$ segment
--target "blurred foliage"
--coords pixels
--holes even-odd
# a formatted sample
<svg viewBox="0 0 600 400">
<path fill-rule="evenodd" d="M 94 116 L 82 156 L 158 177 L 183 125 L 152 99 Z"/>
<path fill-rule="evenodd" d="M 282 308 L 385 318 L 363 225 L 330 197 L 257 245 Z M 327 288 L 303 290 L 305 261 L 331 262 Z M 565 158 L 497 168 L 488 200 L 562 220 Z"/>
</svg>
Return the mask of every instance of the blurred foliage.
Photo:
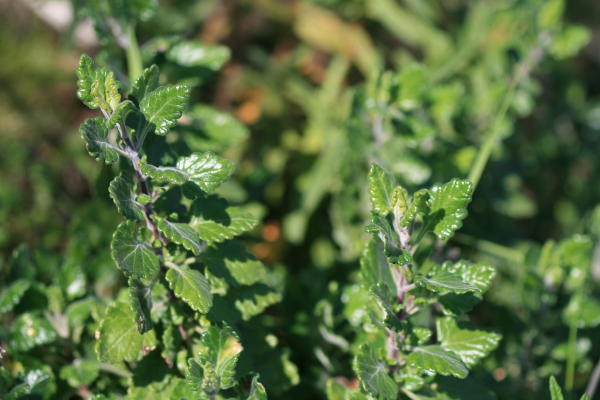
<svg viewBox="0 0 600 400">
<path fill-rule="evenodd" d="M 370 236 L 364 229 L 369 219 L 367 172 L 372 161 L 386 168 L 409 191 L 469 175 L 483 144 L 491 137 L 496 139 L 462 228 L 437 255 L 442 259 L 467 259 L 495 266 L 497 274 L 486 297 L 469 313 L 475 326 L 503 334 L 499 347 L 475 367 L 469 381 L 475 388 L 486 387 L 499 398 L 546 399 L 549 376 L 556 376 L 565 393 L 581 395 L 600 356 L 598 344 L 600 297 L 600 189 L 595 180 L 600 174 L 600 84 L 598 62 L 600 6 L 593 0 L 295 0 L 159 0 L 159 12 L 146 16 L 136 27 L 144 65 L 159 64 L 166 84 L 184 81 L 192 86 L 193 103 L 208 103 L 188 109 L 176 130 L 191 151 L 216 151 L 238 164 L 236 174 L 218 191 L 234 203 L 262 203 L 263 226 L 244 238 L 253 254 L 277 271 L 286 270 L 282 303 L 269 308 L 258 329 L 269 331 L 268 345 L 276 348 L 287 379 L 260 373 L 272 398 L 343 398 L 359 386 L 350 362 L 358 350 L 361 295 L 358 260 Z M 0 1 L 0 203 L 1 293 L 16 290 L 16 305 L 0 321 L 0 347 L 18 349 L 18 356 L 4 356 L 0 393 L 25 382 L 40 396 L 85 396 L 89 388 L 105 391 L 118 379 L 131 379 L 127 370 L 96 362 L 92 345 L 97 318 L 124 283 L 110 261 L 110 236 L 119 221 L 106 189 L 114 171 L 89 160 L 76 128 L 90 113 L 76 100 L 75 69 L 80 52 L 96 52 L 96 58 L 127 85 L 126 31 L 90 47 L 80 40 L 86 21 L 103 17 L 86 12 L 86 1 L 73 0 L 74 18 L 61 32 L 51 28 L 33 1 Z M 12 343 L 13 331 L 37 324 L 47 333 L 28 343 Z M 448 398 L 465 398 L 465 387 L 450 378 L 439 382 Z M 85 319 L 87 326 L 81 333 L 59 318 Z M 200 45 L 220 44 L 229 48 L 207 54 L 199 50 Z M 146 368 L 161 355 L 151 354 L 134 368 Z M 64 347 L 66 333 L 74 347 Z"/>
</svg>

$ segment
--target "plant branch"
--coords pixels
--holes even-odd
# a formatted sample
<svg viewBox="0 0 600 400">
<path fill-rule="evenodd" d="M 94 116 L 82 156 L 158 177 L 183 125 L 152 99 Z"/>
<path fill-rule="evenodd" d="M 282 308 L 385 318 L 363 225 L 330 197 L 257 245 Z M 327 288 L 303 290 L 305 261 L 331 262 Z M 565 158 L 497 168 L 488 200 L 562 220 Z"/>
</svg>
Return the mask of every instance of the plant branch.
<svg viewBox="0 0 600 400">
<path fill-rule="evenodd" d="M 588 393 L 589 398 L 592 399 L 594 395 L 600 380 L 600 359 L 599 359 L 594 369 L 587 386 L 585 392 L 587 395 Z"/>
<path fill-rule="evenodd" d="M 544 49 L 550 41 L 550 35 L 546 32 L 542 32 L 539 37 L 537 43 L 527 56 L 525 60 L 518 64 L 511 79 L 506 93 L 500 105 L 499 110 L 489 127 L 488 133 L 483 143 L 478 152 L 468 177 L 469 181 L 473 184 L 473 192 L 477 186 L 491 154 L 494 148 L 499 141 L 501 132 L 500 125 L 513 101 L 517 89 L 522 80 L 529 76 L 534 65 L 538 63 L 544 54 Z"/>
</svg>

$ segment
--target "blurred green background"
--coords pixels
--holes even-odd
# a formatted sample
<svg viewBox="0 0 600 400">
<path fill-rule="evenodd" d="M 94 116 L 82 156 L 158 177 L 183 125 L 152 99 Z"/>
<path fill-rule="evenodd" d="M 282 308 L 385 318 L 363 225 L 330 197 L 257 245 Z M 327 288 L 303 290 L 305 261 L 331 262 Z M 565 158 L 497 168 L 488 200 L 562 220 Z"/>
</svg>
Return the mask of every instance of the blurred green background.
<svg viewBox="0 0 600 400">
<path fill-rule="evenodd" d="M 368 162 L 381 160 L 409 189 L 467 175 L 476 152 L 493 123 L 502 131 L 503 143 L 497 146 L 480 182 L 463 229 L 449 245 L 448 254 L 463 253 L 496 266 L 500 274 L 485 302 L 474 310 L 476 324 L 503 332 L 503 343 L 477 375 L 502 398 L 543 398 L 547 376 L 563 372 L 568 327 L 560 320 L 560 312 L 569 301 L 568 290 L 555 283 L 572 273 L 557 260 L 559 278 L 553 278 L 552 266 L 539 266 L 543 243 L 555 239 L 557 248 L 578 244 L 590 261 L 600 233 L 600 3 L 596 0 L 567 0 L 564 19 L 546 25 L 537 22 L 543 0 L 169 0 L 161 0 L 158 16 L 138 26 L 139 41 L 148 48 L 161 45 L 152 39 L 181 33 L 190 40 L 224 44 L 232 50 L 231 59 L 216 77 L 203 81 L 194 97 L 233 114 L 246 128 L 235 125 L 237 138 L 217 149 L 238 164 L 235 182 L 226 191 L 233 202 L 257 202 L 265 205 L 263 227 L 248 240 L 255 255 L 271 265 L 283 265 L 288 279 L 283 303 L 271 312 L 280 317 L 275 328 L 300 372 L 300 383 L 286 392 L 295 398 L 320 398 L 327 377 L 351 376 L 349 351 L 332 343 L 323 330 L 353 339 L 348 301 L 366 233 L 363 228 L 368 210 L 364 189 Z M 47 275 L 73 247 L 68 238 L 79 233 L 91 238 L 81 251 L 104 265 L 92 279 L 111 281 L 108 241 L 118 219 L 106 191 L 113 171 L 89 159 L 76 128 L 91 113 L 75 98 L 75 69 L 80 53 L 97 54 L 118 71 L 125 57 L 118 49 L 99 46 L 89 21 L 77 11 L 84 1 L 0 0 L 0 248 L 5 261 L 23 242 L 33 248 L 38 259 L 51 254 Z M 600 353 L 600 330 L 590 327 L 579 337 L 576 387 L 583 388 Z M 370 109 L 368 100 L 383 92 L 385 69 L 409 89 L 398 95 L 403 117 L 389 122 L 387 110 Z M 583 270 L 592 297 L 598 296 L 598 259 Z M 505 118 L 495 121 L 508 87 L 519 78 Z M 377 124 L 380 110 L 388 137 L 380 138 L 370 124 Z"/>
</svg>

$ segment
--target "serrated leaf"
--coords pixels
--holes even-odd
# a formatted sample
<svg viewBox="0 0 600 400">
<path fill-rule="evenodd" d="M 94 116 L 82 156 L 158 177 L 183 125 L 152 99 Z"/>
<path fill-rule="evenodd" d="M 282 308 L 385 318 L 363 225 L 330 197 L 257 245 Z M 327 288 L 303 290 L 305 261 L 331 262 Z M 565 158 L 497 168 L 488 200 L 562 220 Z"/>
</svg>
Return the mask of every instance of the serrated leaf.
<svg viewBox="0 0 600 400">
<path fill-rule="evenodd" d="M 259 376 L 255 375 L 252 379 L 250 387 L 250 391 L 247 400 L 267 400 L 268 398 L 266 391 L 263 385 L 259 381 Z"/>
<path fill-rule="evenodd" d="M 471 367 L 484 357 L 491 351 L 496 348 L 502 336 L 492 332 L 488 332 L 480 330 L 463 329 L 459 328 L 454 318 L 445 317 L 443 318 L 437 318 L 436 325 L 438 339 L 442 347 L 447 350 L 451 351 L 459 357 L 467 367 Z"/>
<path fill-rule="evenodd" d="M 563 394 L 561 389 L 556 380 L 554 376 L 551 376 L 549 380 L 549 389 L 551 397 L 551 400 L 564 400 Z"/>
<path fill-rule="evenodd" d="M 136 316 L 135 319 L 138 331 L 143 334 L 153 329 L 153 325 L 151 317 L 152 301 L 152 286 L 147 285 L 135 278 L 129 278 L 128 282 L 130 299 L 132 309 Z"/>
<path fill-rule="evenodd" d="M 46 318 L 40 317 L 30 313 L 25 313 L 18 316 L 16 320 L 12 323 L 10 347 L 17 351 L 27 351 L 37 346 L 53 342 L 57 337 L 57 333 Z"/>
<path fill-rule="evenodd" d="M 472 185 L 468 180 L 454 179 L 443 185 L 436 185 L 430 189 L 430 213 L 428 217 L 428 222 L 439 239 L 445 240 L 450 238 L 462 225 L 462 221 L 467 215 L 467 207 L 471 200 L 473 190 Z"/>
<path fill-rule="evenodd" d="M 394 177 L 386 171 L 376 164 L 372 164 L 368 175 L 369 185 L 368 193 L 369 192 L 373 212 L 383 217 L 387 216 L 393 207 L 393 194 L 396 183 Z"/>
<path fill-rule="evenodd" d="M 31 284 L 31 282 L 25 279 L 21 279 L 14 282 L 9 286 L 3 289 L 0 293 L 0 313 L 6 313 L 12 310 L 19 302 Z"/>
<path fill-rule="evenodd" d="M 78 78 L 77 83 L 78 89 L 77 94 L 78 98 L 87 106 L 92 109 L 100 108 L 107 112 L 112 112 L 120 102 L 121 97 L 118 91 L 118 85 L 113 72 L 103 68 L 97 68 L 91 58 L 85 54 L 81 56 L 76 72 Z"/>
<path fill-rule="evenodd" d="M 111 142 L 108 136 L 109 131 L 107 121 L 102 118 L 92 118 L 84 121 L 80 128 L 80 135 L 85 142 L 88 153 L 97 160 L 110 164 L 119 160 L 118 145 L 111 143 Z"/>
<path fill-rule="evenodd" d="M 105 315 L 100 324 L 98 332 L 99 338 L 96 344 L 96 353 L 100 361 L 113 363 L 125 361 L 136 361 L 141 357 L 142 353 L 152 348 L 156 345 L 156 338 L 153 330 L 141 335 L 138 331 L 136 321 L 136 317 L 130 306 L 123 302 L 114 302 L 107 310 Z"/>
<path fill-rule="evenodd" d="M 244 245 L 237 241 L 226 241 L 209 248 L 200 256 L 200 260 L 205 263 L 212 274 L 221 277 L 229 274 L 237 285 L 250 285 L 261 282 L 264 282 L 268 272 L 263 263 L 257 259 L 245 249 Z"/>
<path fill-rule="evenodd" d="M 161 185 L 162 184 L 171 184 L 182 185 L 187 182 L 188 179 L 186 174 L 182 171 L 177 168 L 173 167 L 157 167 L 153 165 L 145 163 L 141 163 L 140 168 L 143 174 L 151 178 L 153 183 Z"/>
<path fill-rule="evenodd" d="M 399 236 L 393 228 L 391 222 L 385 217 L 373 213 L 371 217 L 371 222 L 365 229 L 369 232 L 376 233 L 384 245 L 384 252 L 389 261 L 394 264 L 406 264 L 411 262 L 411 258 L 409 253 L 402 249 L 402 247 Z"/>
<path fill-rule="evenodd" d="M 235 298 L 234 305 L 240 312 L 242 316 L 242 319 L 246 321 L 263 312 L 268 307 L 281 301 L 282 297 L 281 293 L 271 287 L 264 284 L 256 284 L 258 285 L 244 286 L 235 291 Z"/>
<path fill-rule="evenodd" d="M 129 100 L 125 100 L 118 105 L 110 116 L 108 123 L 109 128 L 113 128 L 116 124 L 125 121 L 128 115 L 133 112 L 139 112 L 134 104 L 134 103 Z"/>
<path fill-rule="evenodd" d="M 119 212 L 122 215 L 127 219 L 135 221 L 141 221 L 144 217 L 141 209 L 135 199 L 134 187 L 130 177 L 121 173 L 110 182 L 109 189 L 109 193 Z"/>
<path fill-rule="evenodd" d="M 147 242 L 139 232 L 135 222 L 131 221 L 125 221 L 120 224 L 113 235 L 111 246 L 111 252 L 113 259 L 128 277 L 145 278 L 152 278 L 159 272 L 159 259 Z M 147 228 L 139 228 L 144 232 Z"/>
<path fill-rule="evenodd" d="M 133 85 L 130 96 L 136 100 L 138 104 L 150 93 L 154 91 L 158 87 L 159 83 L 159 69 L 157 65 L 153 65 L 144 70 L 141 76 L 137 79 Z"/>
<path fill-rule="evenodd" d="M 407 364 L 421 368 L 427 371 L 437 373 L 443 375 L 451 375 L 460 378 L 465 378 L 468 374 L 468 369 L 458 357 L 438 346 L 431 346 L 415 347 L 411 353 L 406 358 Z"/>
<path fill-rule="evenodd" d="M 211 152 L 207 152 L 200 154 L 195 153 L 189 156 L 180 158 L 176 165 L 178 169 L 187 175 L 187 180 L 190 180 L 206 193 L 211 193 L 231 176 L 235 169 L 232 162 L 217 155 Z"/>
<path fill-rule="evenodd" d="M 362 387 L 369 393 L 379 399 L 392 400 L 396 400 L 398 393 L 398 384 L 390 377 L 389 368 L 386 362 L 378 358 L 375 350 L 371 347 L 367 345 L 363 345 L 354 359 L 353 368 L 359 380 Z"/>
<path fill-rule="evenodd" d="M 192 309 L 201 313 L 207 313 L 210 309 L 212 305 L 212 295 L 210 289 L 210 284 L 203 274 L 196 270 L 191 269 L 187 266 L 178 266 L 172 263 L 168 263 L 169 270 L 167 271 L 166 278 L 171 288 L 177 297 L 185 301 Z"/>
<path fill-rule="evenodd" d="M 171 374 L 167 374 L 162 381 L 155 381 L 140 387 L 129 386 L 126 398 L 126 400 L 164 400 L 168 399 L 187 400 L 207 400 L 209 397 L 200 397 L 189 388 L 184 379 L 183 379 Z"/>
<path fill-rule="evenodd" d="M 157 225 L 158 230 L 170 240 L 182 246 L 188 250 L 192 251 L 195 255 L 199 255 L 203 250 L 202 242 L 197 232 L 187 223 L 179 223 L 171 222 L 165 219 L 160 219 Z"/>
<path fill-rule="evenodd" d="M 171 128 L 176 125 L 177 121 L 181 116 L 184 108 L 188 100 L 189 94 L 189 87 L 182 85 L 171 85 L 160 87 L 145 96 L 140 103 L 140 108 L 149 123 L 152 125 L 154 133 L 161 135 L 166 135 Z"/>
<path fill-rule="evenodd" d="M 438 293 L 455 292 L 455 293 L 478 292 L 477 287 L 463 281 L 459 275 L 446 271 L 439 271 L 429 277 L 426 277 L 422 275 L 415 275 L 415 283 L 431 291 Z"/>
<path fill-rule="evenodd" d="M 421 189 L 413 194 L 412 200 L 405 213 L 402 217 L 400 221 L 400 226 L 406 227 L 412 223 L 417 215 L 426 215 L 430 213 L 429 204 L 429 200 L 430 196 L 429 191 L 425 189 Z"/>
<path fill-rule="evenodd" d="M 230 59 L 230 52 L 227 47 L 219 45 L 206 45 L 196 41 L 186 40 L 176 44 L 167 51 L 166 55 L 167 59 L 184 67 L 202 67 L 213 71 L 217 71 Z"/>
<path fill-rule="evenodd" d="M 396 287 L 390 268 L 390 266 L 385 258 L 383 246 L 380 240 L 373 238 L 372 237 L 364 250 L 360 259 L 361 274 L 365 287 L 369 288 L 379 283 L 387 285 L 390 291 L 395 293 Z"/>
<path fill-rule="evenodd" d="M 213 325 L 204 332 L 201 339 L 201 347 L 196 357 L 189 360 L 189 367 L 186 379 L 190 385 L 198 391 L 203 391 L 209 393 L 216 393 L 221 390 L 227 389 L 234 386 L 236 382 L 235 377 L 235 369 L 239 355 L 243 349 L 236 334 L 227 326 L 220 328 Z"/>
<path fill-rule="evenodd" d="M 228 206 L 225 200 L 215 196 L 210 196 L 196 201 L 194 205 L 194 214 L 190 221 L 190 225 L 194 228 L 202 240 L 206 242 L 210 245 L 230 239 L 243 233 L 252 230 L 259 221 L 252 213 L 241 207 Z"/>
</svg>

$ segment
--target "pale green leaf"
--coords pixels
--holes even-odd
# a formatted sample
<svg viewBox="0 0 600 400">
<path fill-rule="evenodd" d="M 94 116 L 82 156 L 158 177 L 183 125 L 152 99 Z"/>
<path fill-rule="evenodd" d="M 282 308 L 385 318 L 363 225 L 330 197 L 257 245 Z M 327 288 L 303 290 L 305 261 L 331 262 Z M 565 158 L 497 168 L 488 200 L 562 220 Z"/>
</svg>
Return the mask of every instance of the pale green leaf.
<svg viewBox="0 0 600 400">
<path fill-rule="evenodd" d="M 353 361 L 353 368 L 363 388 L 378 399 L 395 400 L 398 394 L 398 384 L 391 378 L 389 368 L 386 362 L 378 358 L 375 350 L 367 345 L 363 345 Z"/>
<path fill-rule="evenodd" d="M 412 200 L 406 211 L 402 217 L 400 221 L 400 226 L 406 227 L 413 222 L 417 214 L 421 215 L 425 215 L 429 214 L 429 200 L 430 196 L 429 191 L 425 189 L 421 189 L 413 194 Z"/>
<path fill-rule="evenodd" d="M 248 137 L 248 130 L 243 124 L 230 114 L 206 105 L 200 104 L 194 106 L 186 116 L 191 120 L 188 128 L 191 132 L 186 137 L 186 141 L 194 151 L 205 151 L 207 150 L 218 151 L 223 150 L 232 144 L 240 141 Z"/>
<path fill-rule="evenodd" d="M 368 193 L 369 192 L 372 207 L 372 211 L 377 214 L 385 217 L 392 210 L 393 206 L 392 202 L 394 189 L 396 185 L 394 177 L 386 171 L 376 164 L 372 164 L 368 175 L 369 185 Z"/>
<path fill-rule="evenodd" d="M 396 286 L 391 271 L 390 266 L 385 258 L 383 246 L 380 240 L 372 238 L 369 242 L 364 250 L 360 259 L 361 274 L 365 288 L 370 288 L 380 283 L 386 285 L 391 293 L 396 293 Z"/>
<path fill-rule="evenodd" d="M 6 313 L 12 310 L 19 302 L 31 284 L 31 282 L 25 279 L 21 279 L 14 282 L 9 286 L 4 288 L 0 293 L 0 313 Z"/>
<path fill-rule="evenodd" d="M 268 398 L 266 391 L 264 387 L 259 381 L 259 376 L 255 375 L 252 380 L 251 382 L 250 391 L 248 396 L 246 400 L 267 400 Z"/>
<path fill-rule="evenodd" d="M 11 338 L 10 347 L 17 351 L 27 351 L 37 346 L 53 342 L 57 337 L 56 332 L 47 319 L 35 315 L 31 313 L 23 313 L 16 318 L 11 327 Z"/>
<path fill-rule="evenodd" d="M 81 56 L 76 72 L 78 78 L 77 83 L 78 89 L 77 94 L 78 98 L 87 106 L 92 109 L 100 108 L 106 112 L 111 113 L 117 107 L 121 100 L 121 97 L 118 90 L 118 83 L 115 78 L 113 72 L 103 68 L 97 68 L 91 58 L 85 54 Z"/>
<path fill-rule="evenodd" d="M 66 381 L 72 388 L 78 388 L 84 385 L 89 385 L 99 376 L 99 363 L 96 361 L 80 359 L 75 359 L 72 364 L 66 365 L 60 369 L 60 378 Z"/>
<path fill-rule="evenodd" d="M 570 301 L 563 311 L 563 318 L 569 325 L 574 324 L 581 328 L 594 328 L 600 324 L 600 302 L 592 298 L 585 295 L 576 295 L 571 297 Z"/>
<path fill-rule="evenodd" d="M 159 68 L 155 64 L 144 70 L 142 74 L 134 83 L 131 92 L 130 96 L 136 100 L 138 104 L 150 93 L 154 91 L 158 87 L 159 83 Z"/>
<path fill-rule="evenodd" d="M 109 193 L 119 212 L 122 215 L 127 219 L 137 221 L 143 220 L 144 216 L 139 204 L 136 202 L 133 184 L 130 177 L 121 173 L 110 182 L 109 189 Z"/>
<path fill-rule="evenodd" d="M 230 239 L 243 233 L 252 230 L 258 222 L 258 219 L 244 208 L 240 207 L 227 206 L 227 203 L 222 199 L 214 196 L 210 196 L 196 201 L 194 207 L 194 214 L 189 224 L 198 232 L 201 239 L 210 245 Z"/>
<path fill-rule="evenodd" d="M 23 383 L 17 385 L 10 390 L 3 398 L 3 400 L 20 400 L 32 398 L 43 398 L 48 392 L 49 387 L 53 384 L 54 379 L 50 370 L 33 369 L 26 372 L 23 378 Z"/>
<path fill-rule="evenodd" d="M 554 376 L 551 376 L 549 380 L 549 387 L 551 398 L 551 400 L 564 400 L 563 394 L 561 389 L 556 380 Z"/>
<path fill-rule="evenodd" d="M 108 125 L 106 120 L 102 118 L 92 118 L 84 121 L 79 130 L 82 138 L 85 142 L 88 153 L 97 160 L 110 164 L 119 160 L 118 146 L 110 141 Z"/>
<path fill-rule="evenodd" d="M 457 293 L 472 292 L 478 292 L 477 287 L 463 281 L 461 276 L 447 271 L 439 271 L 429 277 L 418 275 L 415 276 L 415 283 L 431 291 L 439 293 L 453 292 Z"/>
<path fill-rule="evenodd" d="M 167 271 L 166 278 L 171 288 L 177 297 L 185 301 L 192 309 L 201 313 L 207 313 L 212 305 L 212 295 L 210 289 L 210 285 L 208 281 L 201 272 L 192 269 L 187 266 L 178 266 L 172 263 L 168 263 L 169 270 Z"/>
<path fill-rule="evenodd" d="M 237 241 L 225 241 L 207 249 L 200 257 L 201 261 L 206 264 L 210 272 L 214 275 L 218 276 L 231 275 L 236 284 L 243 285 L 251 285 L 260 282 L 264 282 L 268 272 L 263 263 L 257 259 L 245 249 L 244 245 Z"/>
<path fill-rule="evenodd" d="M 236 382 L 235 377 L 235 369 L 239 355 L 243 349 L 238 337 L 227 325 L 222 328 L 213 325 L 204 332 L 201 339 L 201 346 L 196 357 L 189 360 L 189 367 L 186 379 L 190 385 L 198 391 L 201 391 L 217 393 L 218 391 L 230 388 L 234 386 Z"/>
<path fill-rule="evenodd" d="M 206 152 L 199 154 L 196 153 L 189 156 L 180 158 L 176 165 L 178 169 L 187 175 L 187 180 L 190 180 L 206 193 L 211 193 L 231 176 L 235 169 L 233 163 L 211 152 Z"/>
<path fill-rule="evenodd" d="M 208 400 L 208 397 L 200 397 L 189 388 L 184 379 L 178 377 L 172 374 L 167 374 L 163 380 L 159 381 L 154 381 L 148 384 L 141 386 L 129 386 L 125 400 Z"/>
<path fill-rule="evenodd" d="M 437 318 L 436 325 L 438 340 L 443 348 L 456 354 L 463 362 L 467 367 L 471 367 L 484 357 L 491 351 L 496 348 L 502 336 L 496 333 L 479 330 L 463 329 L 459 328 L 455 319 L 449 317 Z"/>
<path fill-rule="evenodd" d="M 203 249 L 202 242 L 197 232 L 187 223 L 179 223 L 171 222 L 165 219 L 160 219 L 157 225 L 158 230 L 170 240 L 182 246 L 188 250 L 192 251 L 195 255 L 199 255 Z"/>
<path fill-rule="evenodd" d="M 176 44 L 167 51 L 166 56 L 168 60 L 185 67 L 200 67 L 215 71 L 219 70 L 230 58 L 230 52 L 227 47 L 219 45 L 205 45 L 198 41 L 185 40 Z"/>
<path fill-rule="evenodd" d="M 136 315 L 135 319 L 138 331 L 143 334 L 153 329 L 153 325 L 151 317 L 152 301 L 152 286 L 147 285 L 138 279 L 134 278 L 129 278 L 128 282 L 129 286 L 129 292 L 132 309 Z"/>
<path fill-rule="evenodd" d="M 113 235 L 111 246 L 111 253 L 114 260 L 127 276 L 131 276 L 139 278 L 152 278 L 159 272 L 159 258 L 147 242 L 139 232 L 135 222 L 131 221 L 125 221 L 120 224 Z M 139 228 L 143 231 L 147 231 L 147 228 Z"/>
<path fill-rule="evenodd" d="M 152 179 L 154 184 L 163 185 L 168 184 L 183 185 L 188 179 L 186 174 L 182 171 L 177 168 L 173 167 L 157 167 L 150 164 L 144 163 L 140 163 L 140 169 L 142 173 Z"/>
<path fill-rule="evenodd" d="M 177 121 L 181 116 L 184 108 L 188 100 L 189 94 L 189 87 L 182 85 L 170 85 L 160 87 L 145 96 L 140 105 L 141 110 L 152 127 L 154 132 L 159 135 L 166 135 L 171 128 L 176 125 Z"/>
<path fill-rule="evenodd" d="M 271 287 L 261 283 L 260 285 L 244 286 L 234 292 L 236 299 L 234 302 L 235 306 L 240 312 L 242 316 L 242 319 L 246 321 L 263 312 L 268 307 L 281 301 L 282 297 L 281 293 Z"/>
<path fill-rule="evenodd" d="M 136 361 L 144 354 L 156 346 L 156 338 L 153 330 L 141 335 L 138 331 L 136 321 L 136 317 L 130 306 L 123 302 L 114 302 L 107 310 L 105 315 L 100 324 L 98 332 L 99 339 L 96 343 L 96 352 L 99 360 L 103 362 L 115 363 L 125 361 Z"/>
<path fill-rule="evenodd" d="M 465 378 L 468 374 L 468 370 L 464 363 L 452 353 L 445 350 L 440 346 L 431 346 L 415 347 L 411 353 L 406 358 L 407 364 L 421 368 L 427 371 L 437 373 L 443 375 L 451 375 L 460 378 Z"/>
<path fill-rule="evenodd" d="M 449 239 L 462 225 L 462 221 L 467 215 L 467 207 L 471 200 L 473 188 L 471 183 L 467 180 L 454 179 L 443 185 L 436 185 L 430 189 L 430 213 L 428 217 L 428 223 L 432 228 L 437 237 L 443 240 Z"/>
</svg>

